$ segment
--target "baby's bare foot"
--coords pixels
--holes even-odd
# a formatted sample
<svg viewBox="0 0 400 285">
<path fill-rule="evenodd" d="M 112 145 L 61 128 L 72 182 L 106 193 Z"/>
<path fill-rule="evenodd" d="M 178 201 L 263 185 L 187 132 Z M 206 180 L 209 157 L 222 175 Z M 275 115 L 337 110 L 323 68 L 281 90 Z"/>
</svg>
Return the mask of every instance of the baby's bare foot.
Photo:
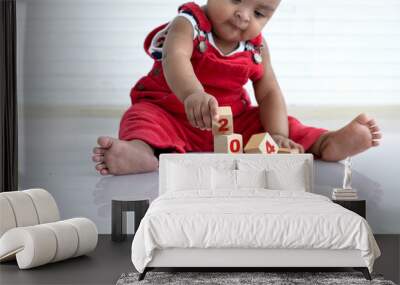
<svg viewBox="0 0 400 285">
<path fill-rule="evenodd" d="M 148 172 L 156 170 L 158 166 L 158 161 L 153 152 L 151 147 L 146 143 L 140 140 L 125 141 L 105 136 L 98 137 L 98 147 L 93 148 L 93 153 L 92 160 L 98 163 L 95 168 L 102 175 L 110 175 L 108 174 L 119 175 L 130 174 Z"/>
<path fill-rule="evenodd" d="M 382 136 L 378 127 L 374 119 L 370 119 L 367 115 L 362 113 L 352 120 L 349 124 L 338 130 L 324 134 L 326 136 L 321 143 L 321 156 L 323 160 L 330 161 L 337 161 L 345 159 L 347 157 L 355 155 L 368 149 L 371 147 L 379 145 L 379 140 Z"/>
</svg>

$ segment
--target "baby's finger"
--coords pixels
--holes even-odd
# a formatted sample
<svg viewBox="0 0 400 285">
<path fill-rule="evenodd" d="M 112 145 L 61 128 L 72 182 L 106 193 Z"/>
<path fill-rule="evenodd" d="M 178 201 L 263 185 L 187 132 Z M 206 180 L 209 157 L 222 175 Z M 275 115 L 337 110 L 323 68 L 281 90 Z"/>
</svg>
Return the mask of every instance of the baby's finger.
<svg viewBox="0 0 400 285">
<path fill-rule="evenodd" d="M 207 129 L 211 128 L 211 115 L 210 110 L 208 106 L 208 104 L 202 104 L 202 113 L 203 123 L 206 129 L 207 127 Z"/>
<path fill-rule="evenodd" d="M 195 120 L 195 127 L 200 128 L 202 128 L 203 123 L 201 122 L 203 121 L 202 118 L 201 109 L 201 105 L 194 107 L 193 112 Z"/>
<path fill-rule="evenodd" d="M 281 142 L 280 140 L 279 146 L 285 148 L 290 148 L 290 144 L 288 140 L 282 140 Z"/>
<path fill-rule="evenodd" d="M 211 114 L 213 120 L 217 121 L 219 120 L 218 109 L 218 101 L 213 97 L 211 97 L 208 102 L 209 107 Z"/>
<path fill-rule="evenodd" d="M 189 108 L 185 110 L 187 111 L 186 112 L 187 118 L 192 127 L 195 127 L 195 121 L 193 112 L 193 108 Z"/>
<path fill-rule="evenodd" d="M 289 143 L 289 148 L 292 149 L 293 148 L 297 148 L 297 144 L 294 142 L 290 140 Z"/>
<path fill-rule="evenodd" d="M 190 110 L 186 111 L 186 116 L 188 120 L 190 125 L 193 127 L 195 126 L 193 111 L 191 108 Z"/>
<path fill-rule="evenodd" d="M 299 151 L 299 153 L 304 153 L 304 149 L 303 146 L 292 141 L 291 142 L 290 144 L 292 149 L 298 149 Z"/>
</svg>

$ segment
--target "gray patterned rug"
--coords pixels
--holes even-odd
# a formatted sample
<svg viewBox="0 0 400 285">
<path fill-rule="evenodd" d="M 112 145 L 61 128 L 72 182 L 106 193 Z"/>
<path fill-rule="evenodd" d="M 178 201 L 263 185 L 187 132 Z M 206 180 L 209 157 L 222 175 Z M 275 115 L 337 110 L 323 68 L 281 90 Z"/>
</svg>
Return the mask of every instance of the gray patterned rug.
<svg viewBox="0 0 400 285">
<path fill-rule="evenodd" d="M 153 284 L 162 285 L 166 284 L 177 285 L 195 284 L 232 285 L 236 284 L 240 285 L 253 284 L 281 285 L 314 284 L 343 285 L 352 284 L 364 284 L 395 285 L 394 282 L 383 279 L 382 275 L 372 275 L 373 281 L 366 280 L 361 272 L 148 272 L 144 280 L 138 281 L 139 273 L 132 273 L 122 274 L 115 285 Z"/>
</svg>

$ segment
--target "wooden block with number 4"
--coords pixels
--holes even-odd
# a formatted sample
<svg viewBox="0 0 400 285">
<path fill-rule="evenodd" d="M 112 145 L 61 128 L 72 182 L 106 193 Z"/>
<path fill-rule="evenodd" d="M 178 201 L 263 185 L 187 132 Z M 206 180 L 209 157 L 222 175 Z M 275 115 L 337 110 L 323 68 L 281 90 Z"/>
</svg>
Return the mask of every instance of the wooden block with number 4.
<svg viewBox="0 0 400 285">
<path fill-rule="evenodd" d="M 279 147 L 275 142 L 271 136 L 266 132 L 263 133 L 255 134 L 254 133 L 246 145 L 244 149 L 245 153 L 257 153 L 274 154 L 278 152 Z"/>
<path fill-rule="evenodd" d="M 213 121 L 212 124 L 212 132 L 214 136 L 219 135 L 226 135 L 233 134 L 233 118 L 232 114 L 231 107 L 227 106 L 223 107 L 218 107 L 219 120 L 217 121 Z"/>
<path fill-rule="evenodd" d="M 242 135 L 240 134 L 231 134 L 229 135 L 220 135 L 214 136 L 214 152 L 217 153 L 243 153 L 243 144 Z"/>
</svg>

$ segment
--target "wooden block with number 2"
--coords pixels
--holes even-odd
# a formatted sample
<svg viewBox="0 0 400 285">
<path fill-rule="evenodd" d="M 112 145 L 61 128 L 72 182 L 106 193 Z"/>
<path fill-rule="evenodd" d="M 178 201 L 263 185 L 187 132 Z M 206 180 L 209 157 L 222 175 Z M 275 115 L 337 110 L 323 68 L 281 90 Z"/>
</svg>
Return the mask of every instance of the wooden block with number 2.
<svg viewBox="0 0 400 285">
<path fill-rule="evenodd" d="M 226 135 L 233 134 L 233 118 L 232 114 L 231 107 L 227 106 L 223 107 L 218 107 L 219 120 L 217 121 L 213 121 L 212 124 L 212 132 L 214 136 L 219 135 Z"/>
</svg>

